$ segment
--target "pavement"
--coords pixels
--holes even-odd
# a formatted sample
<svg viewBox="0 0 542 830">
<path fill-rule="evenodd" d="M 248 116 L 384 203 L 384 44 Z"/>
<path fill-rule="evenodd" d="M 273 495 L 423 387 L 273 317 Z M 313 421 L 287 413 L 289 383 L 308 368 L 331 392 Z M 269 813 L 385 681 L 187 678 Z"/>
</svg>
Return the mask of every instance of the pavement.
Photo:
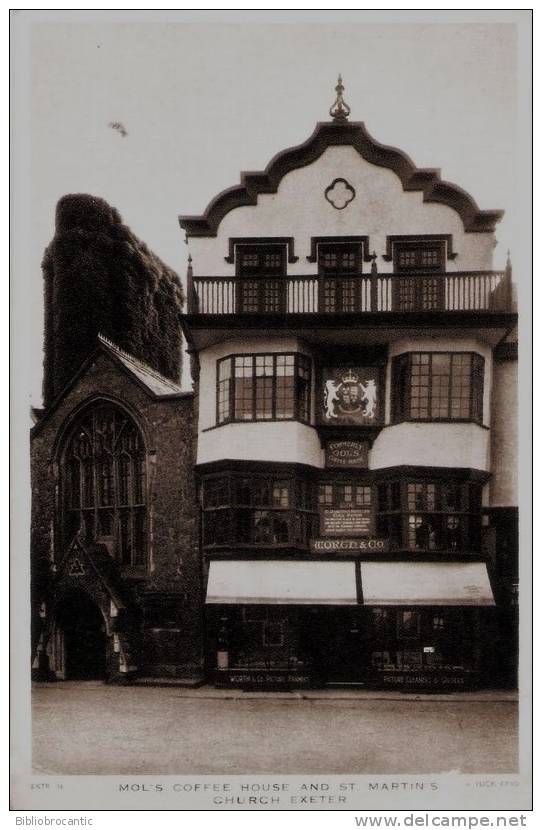
<svg viewBox="0 0 542 830">
<path fill-rule="evenodd" d="M 244 692 L 240 690 L 219 690 L 211 687 L 185 688 L 175 685 L 114 686 L 96 682 L 63 682 L 33 685 L 33 766 L 36 773 L 92 775 L 149 774 L 179 775 L 216 774 L 417 774 L 453 772 L 498 774 L 517 773 L 517 701 L 514 692 L 466 692 L 443 695 L 408 694 L 344 689 L 307 690 L 292 692 Z"/>
<path fill-rule="evenodd" d="M 176 679 L 160 678 L 140 678 L 133 683 L 135 687 L 148 687 L 177 688 L 183 698 L 235 700 L 259 699 L 268 699 L 289 701 L 302 700 L 424 700 L 439 701 L 470 701 L 517 702 L 519 693 L 515 690 L 483 690 L 442 693 L 409 693 L 393 690 L 364 689 L 357 686 L 350 688 L 346 686 L 329 687 L 320 689 L 311 689 L 280 691 L 256 691 L 237 688 L 218 688 L 204 684 L 197 686 Z"/>
</svg>

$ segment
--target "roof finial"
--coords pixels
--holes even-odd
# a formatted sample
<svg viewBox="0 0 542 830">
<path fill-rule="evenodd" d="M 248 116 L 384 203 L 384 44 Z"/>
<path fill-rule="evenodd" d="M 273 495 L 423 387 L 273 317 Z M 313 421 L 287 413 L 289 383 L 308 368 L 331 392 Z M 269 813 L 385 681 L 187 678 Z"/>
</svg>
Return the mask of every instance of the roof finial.
<svg viewBox="0 0 542 830">
<path fill-rule="evenodd" d="M 343 97 L 344 88 L 341 75 L 339 73 L 337 84 L 335 88 L 337 95 L 336 100 L 328 112 L 335 122 L 346 122 L 351 110 L 344 100 Z"/>
<path fill-rule="evenodd" d="M 511 254 L 509 248 L 507 251 L 506 267 L 506 271 L 510 273 L 511 273 L 512 269 Z"/>
</svg>

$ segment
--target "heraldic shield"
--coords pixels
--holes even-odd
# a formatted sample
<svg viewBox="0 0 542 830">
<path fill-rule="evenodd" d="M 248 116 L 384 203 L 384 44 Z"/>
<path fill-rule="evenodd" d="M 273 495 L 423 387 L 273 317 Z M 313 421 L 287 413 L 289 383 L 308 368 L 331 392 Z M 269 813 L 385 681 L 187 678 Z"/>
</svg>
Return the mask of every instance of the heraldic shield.
<svg viewBox="0 0 542 830">
<path fill-rule="evenodd" d="M 356 367 L 357 368 L 329 369 L 323 370 L 319 412 L 320 422 L 331 425 L 376 425 L 380 419 L 380 396 L 379 381 L 380 377 L 378 368 Z"/>
</svg>

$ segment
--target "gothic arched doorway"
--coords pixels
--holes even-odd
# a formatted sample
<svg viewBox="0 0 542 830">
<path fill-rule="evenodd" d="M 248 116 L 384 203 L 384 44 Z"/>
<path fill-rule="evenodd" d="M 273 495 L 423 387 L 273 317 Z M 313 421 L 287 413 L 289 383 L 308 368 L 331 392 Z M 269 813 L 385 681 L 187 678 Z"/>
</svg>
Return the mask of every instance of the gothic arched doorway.
<svg viewBox="0 0 542 830">
<path fill-rule="evenodd" d="M 56 623 L 63 633 L 64 675 L 65 680 L 87 680 L 106 679 L 106 641 L 105 622 L 101 612 L 84 591 L 76 591 L 68 595 L 57 608 Z"/>
</svg>

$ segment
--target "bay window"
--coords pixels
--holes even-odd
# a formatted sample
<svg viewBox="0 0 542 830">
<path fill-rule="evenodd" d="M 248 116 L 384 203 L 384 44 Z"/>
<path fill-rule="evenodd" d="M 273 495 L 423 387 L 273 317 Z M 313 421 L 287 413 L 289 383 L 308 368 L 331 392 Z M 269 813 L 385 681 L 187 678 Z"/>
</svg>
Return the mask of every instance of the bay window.
<svg viewBox="0 0 542 830">
<path fill-rule="evenodd" d="M 466 352 L 413 352 L 394 357 L 392 390 L 393 400 L 393 419 L 395 423 L 406 420 L 425 421 L 469 421 L 481 424 L 483 416 L 483 388 L 484 358 L 477 354 Z"/>
<path fill-rule="evenodd" d="M 477 483 L 430 481 L 401 481 L 378 485 L 378 502 L 377 535 L 389 539 L 391 548 L 402 548 L 413 551 L 475 552 L 480 549 L 481 507 L 481 486 Z"/>
<path fill-rule="evenodd" d="M 279 546 L 307 546 L 309 538 L 316 534 L 317 525 L 312 483 L 300 477 L 267 477 L 249 474 L 223 474 L 205 479 L 203 483 L 203 534 L 204 548 L 233 545 L 270 547 Z"/>
<path fill-rule="evenodd" d="M 254 354 L 229 356 L 218 361 L 217 368 L 217 424 L 233 421 L 296 420 L 306 423 L 310 421 L 311 360 L 307 356 L 295 353 L 280 353 L 276 354 Z"/>
</svg>

